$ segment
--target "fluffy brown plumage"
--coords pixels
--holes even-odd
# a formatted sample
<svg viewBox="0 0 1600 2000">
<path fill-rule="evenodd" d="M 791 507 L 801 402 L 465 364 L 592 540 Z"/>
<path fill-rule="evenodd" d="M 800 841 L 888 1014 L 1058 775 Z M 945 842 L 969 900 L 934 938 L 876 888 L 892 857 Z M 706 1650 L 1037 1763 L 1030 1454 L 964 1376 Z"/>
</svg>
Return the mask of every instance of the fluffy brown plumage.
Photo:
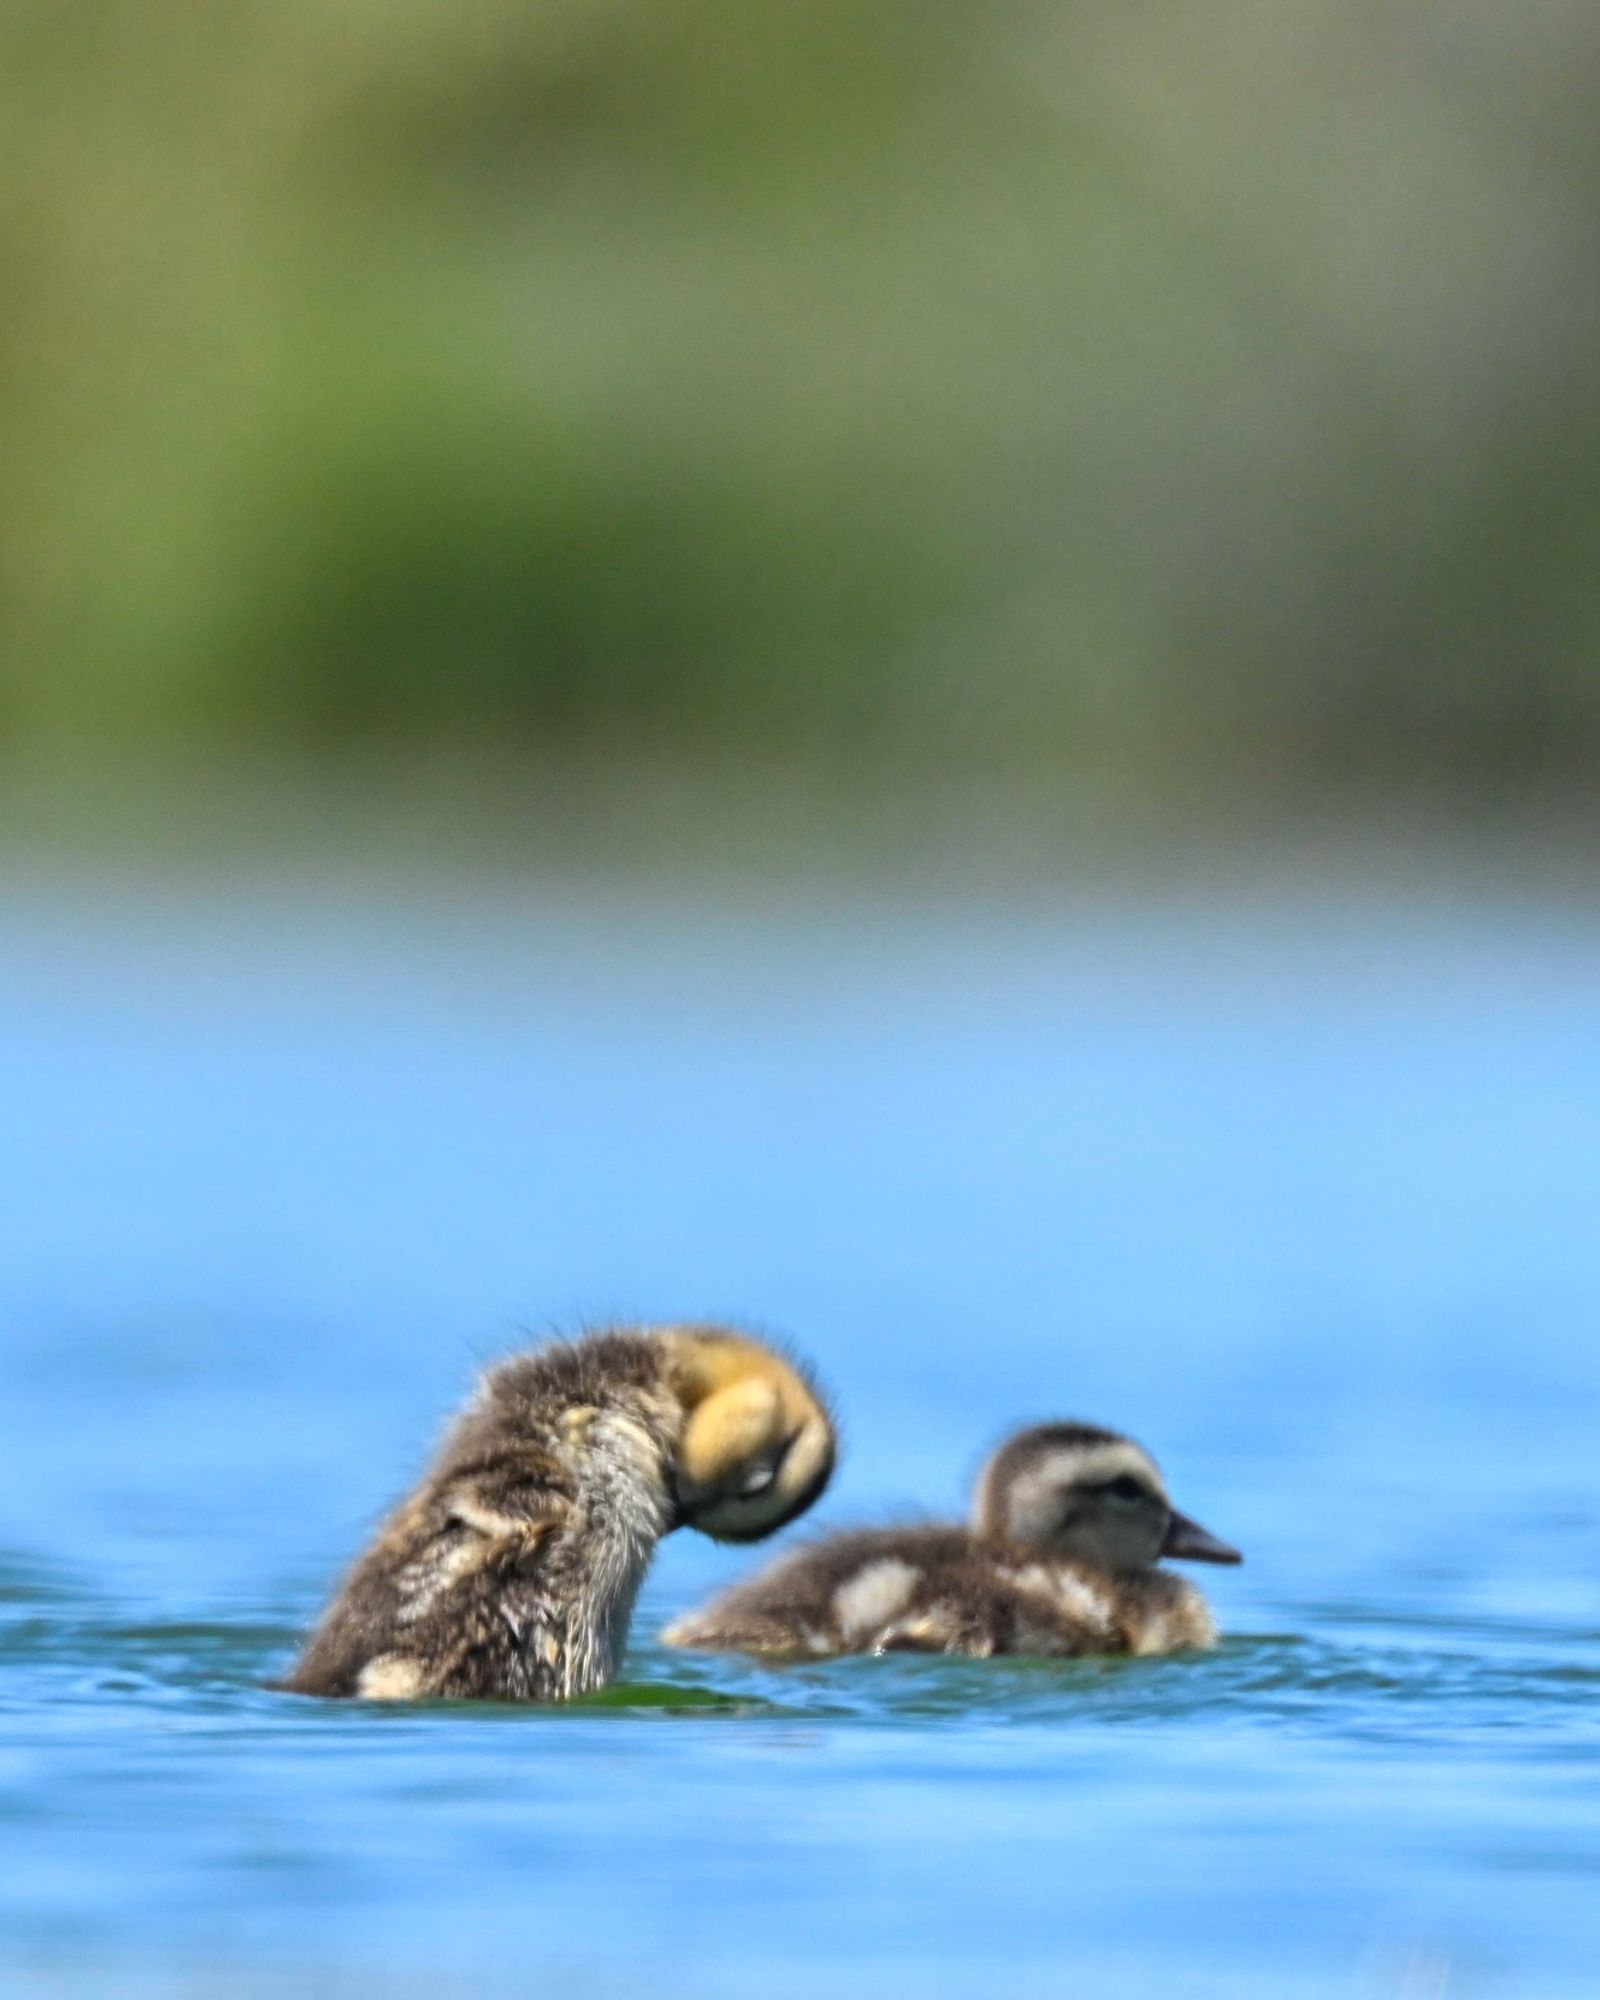
<svg viewBox="0 0 1600 2000">
<path fill-rule="evenodd" d="M 827 1482 L 834 1456 L 834 1429 L 814 1390 L 795 1367 L 758 1342 L 720 1327 L 669 1326 L 604 1332 L 518 1356 L 488 1371 L 419 1485 L 393 1512 L 343 1580 L 282 1688 L 304 1694 L 385 1698 L 446 1696 L 551 1702 L 602 1687 L 615 1674 L 639 1587 L 658 1539 L 681 1524 L 726 1540 L 753 1540 L 772 1532 L 809 1506 Z"/>
<path fill-rule="evenodd" d="M 1000 1654 L 1158 1653 L 1213 1643 L 1214 1627 L 1204 1599 L 1186 1580 L 1156 1565 L 1163 1556 L 1236 1563 L 1238 1554 L 1172 1508 L 1153 1462 L 1132 1440 L 1090 1425 L 1037 1426 L 1008 1440 L 983 1469 L 975 1497 L 973 1525 L 854 1531 L 799 1549 L 666 1630 L 668 1644 L 787 1657 L 919 1650 L 982 1657 Z"/>
</svg>

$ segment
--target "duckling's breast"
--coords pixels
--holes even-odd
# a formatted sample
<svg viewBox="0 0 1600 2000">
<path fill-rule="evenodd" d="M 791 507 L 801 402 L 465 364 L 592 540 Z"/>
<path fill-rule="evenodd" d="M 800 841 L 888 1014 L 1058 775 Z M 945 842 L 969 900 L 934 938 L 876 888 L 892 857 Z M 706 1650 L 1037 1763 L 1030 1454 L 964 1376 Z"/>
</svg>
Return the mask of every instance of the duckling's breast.
<svg viewBox="0 0 1600 2000">
<path fill-rule="evenodd" d="M 1048 1653 L 1121 1650 L 1122 1640 L 1116 1613 L 1115 1592 L 1111 1580 L 1075 1566 L 1034 1561 L 1016 1565 L 1001 1561 L 996 1564 L 997 1583 L 1008 1596 L 1007 1651 Z"/>
<path fill-rule="evenodd" d="M 1213 1616 L 1202 1593 L 1186 1578 L 1159 1567 L 1119 1581 L 1118 1619 L 1129 1652 L 1145 1657 L 1214 1646 L 1217 1635 Z"/>
</svg>

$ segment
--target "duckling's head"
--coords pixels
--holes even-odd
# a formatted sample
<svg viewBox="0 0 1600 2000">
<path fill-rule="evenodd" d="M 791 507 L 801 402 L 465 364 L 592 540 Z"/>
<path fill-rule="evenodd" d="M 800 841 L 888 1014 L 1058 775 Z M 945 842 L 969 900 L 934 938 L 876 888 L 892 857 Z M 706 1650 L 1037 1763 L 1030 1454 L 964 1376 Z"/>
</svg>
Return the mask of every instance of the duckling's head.
<svg viewBox="0 0 1600 2000">
<path fill-rule="evenodd" d="M 1243 1560 L 1237 1551 L 1173 1508 L 1156 1465 L 1140 1446 L 1119 1433 L 1080 1423 L 1056 1423 L 1022 1431 L 999 1448 L 981 1473 L 974 1501 L 974 1527 L 981 1534 L 1083 1562 L 1115 1575 L 1145 1569 L 1164 1557 L 1233 1564 Z"/>
<path fill-rule="evenodd" d="M 673 1478 L 679 1521 L 721 1541 L 752 1541 L 770 1534 L 807 1509 L 823 1490 L 832 1471 L 837 1446 L 833 1424 L 814 1387 L 792 1363 L 755 1340 L 717 1328 L 683 1327 L 667 1332 L 672 1378 L 686 1415 Z"/>
</svg>

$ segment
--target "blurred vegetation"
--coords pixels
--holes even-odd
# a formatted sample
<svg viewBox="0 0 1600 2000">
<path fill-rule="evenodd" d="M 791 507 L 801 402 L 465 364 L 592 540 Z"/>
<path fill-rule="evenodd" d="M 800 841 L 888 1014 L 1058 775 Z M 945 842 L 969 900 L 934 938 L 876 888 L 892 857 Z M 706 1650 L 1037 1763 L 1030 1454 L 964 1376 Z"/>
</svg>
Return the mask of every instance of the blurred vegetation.
<svg viewBox="0 0 1600 2000">
<path fill-rule="evenodd" d="M 498 754 L 661 753 L 1115 784 L 1135 796 L 1254 785 L 1276 795 L 1440 786 L 1470 797 L 1577 786 L 1600 740 L 1600 120 L 1600 15 L 1569 0 L 1376 5 L 1367 0 L 1086 0 L 1086 5 L 596 0 L 17 0 L 0 19 L 0 250 L 9 281 L 0 337 L 0 741 L 12 758 L 172 746 L 491 745 Z"/>
</svg>

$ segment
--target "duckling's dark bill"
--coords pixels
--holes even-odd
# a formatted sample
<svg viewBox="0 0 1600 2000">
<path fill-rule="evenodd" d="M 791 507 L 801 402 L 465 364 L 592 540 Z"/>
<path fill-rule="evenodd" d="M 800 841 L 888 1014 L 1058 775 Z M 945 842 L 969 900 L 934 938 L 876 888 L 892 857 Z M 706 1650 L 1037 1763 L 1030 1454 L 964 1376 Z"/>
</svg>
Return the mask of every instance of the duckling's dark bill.
<svg viewBox="0 0 1600 2000">
<path fill-rule="evenodd" d="M 1243 1558 L 1240 1552 L 1213 1535 L 1191 1519 L 1173 1509 L 1160 1553 L 1161 1557 L 1233 1565 L 1241 1563 Z"/>
</svg>

